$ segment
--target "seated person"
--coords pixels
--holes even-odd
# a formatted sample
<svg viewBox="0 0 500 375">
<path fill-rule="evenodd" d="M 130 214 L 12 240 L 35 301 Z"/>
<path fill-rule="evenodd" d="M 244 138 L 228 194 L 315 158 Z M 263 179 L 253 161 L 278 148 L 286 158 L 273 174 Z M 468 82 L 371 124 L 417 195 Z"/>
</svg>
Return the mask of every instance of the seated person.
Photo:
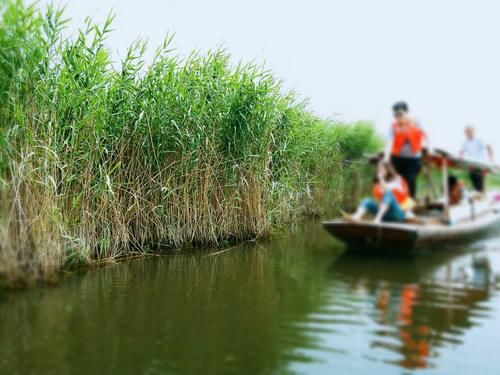
<svg viewBox="0 0 500 375">
<path fill-rule="evenodd" d="M 374 198 L 363 200 L 355 213 L 351 216 L 346 217 L 347 220 L 354 221 L 361 221 L 367 212 L 375 216 L 374 222 L 378 223 L 382 221 L 401 222 L 414 216 L 411 210 L 415 204 L 410 196 L 407 183 L 402 177 L 397 174 L 391 163 L 387 162 L 381 162 L 378 166 L 377 175 L 373 189 L 373 194 Z"/>
<path fill-rule="evenodd" d="M 451 206 L 460 204 L 466 196 L 466 192 L 464 183 L 455 176 L 451 174 L 448 178 L 448 195 L 449 203 Z"/>
</svg>

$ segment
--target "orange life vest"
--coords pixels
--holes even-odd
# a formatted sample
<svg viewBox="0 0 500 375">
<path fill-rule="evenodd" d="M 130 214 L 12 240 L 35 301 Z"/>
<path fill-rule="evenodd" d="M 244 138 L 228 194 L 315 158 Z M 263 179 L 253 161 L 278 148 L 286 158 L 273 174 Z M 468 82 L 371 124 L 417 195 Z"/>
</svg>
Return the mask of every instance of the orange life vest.
<svg viewBox="0 0 500 375">
<path fill-rule="evenodd" d="M 424 135 L 424 133 L 421 128 L 420 128 L 412 122 L 408 120 L 402 122 L 395 121 L 393 124 L 393 134 L 392 155 L 399 155 L 403 147 L 407 143 L 409 143 L 413 153 L 416 154 L 422 151 L 422 147 Z"/>
<path fill-rule="evenodd" d="M 401 176 L 396 177 L 397 181 L 397 185 L 391 190 L 396 200 L 400 205 L 406 202 L 409 197 L 409 191 L 408 186 L 406 182 Z M 379 201 L 381 201 L 383 196 L 383 190 L 379 182 L 373 186 L 373 196 Z"/>
</svg>

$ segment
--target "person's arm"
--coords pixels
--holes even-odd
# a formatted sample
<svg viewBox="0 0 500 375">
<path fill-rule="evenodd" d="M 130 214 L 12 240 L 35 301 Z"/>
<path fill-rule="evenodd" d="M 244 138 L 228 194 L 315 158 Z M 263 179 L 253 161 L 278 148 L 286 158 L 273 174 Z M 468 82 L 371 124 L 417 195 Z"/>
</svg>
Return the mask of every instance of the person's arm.
<svg viewBox="0 0 500 375">
<path fill-rule="evenodd" d="M 493 163 L 494 161 L 494 154 L 493 149 L 491 145 L 487 145 L 486 147 L 488 155 L 488 156 L 490 163 Z"/>
<path fill-rule="evenodd" d="M 414 119 L 414 124 L 419 128 L 422 133 L 423 137 L 423 142 L 422 146 L 426 148 L 428 153 L 428 154 L 432 154 L 433 151 L 429 136 L 424 128 L 418 120 Z"/>
<path fill-rule="evenodd" d="M 384 150 L 383 161 L 388 162 L 389 162 L 391 154 L 391 150 L 393 142 L 393 138 L 392 135 L 389 139 L 389 143 L 388 141 L 387 144 Z"/>
<path fill-rule="evenodd" d="M 383 202 L 383 199 L 379 206 L 379 209 L 375 218 L 374 219 L 374 223 L 378 223 L 382 222 L 382 220 L 389 207 L 387 204 Z M 378 177 L 379 184 L 384 194 L 389 188 L 388 183 L 386 182 L 383 174 L 379 174 Z"/>
<path fill-rule="evenodd" d="M 385 181 L 385 176 L 382 174 L 378 173 L 377 177 L 379 185 L 380 185 L 382 192 L 386 192 L 388 188 L 388 184 L 386 180 Z"/>
<path fill-rule="evenodd" d="M 461 148 L 459 152 L 459 157 L 460 159 L 464 159 L 465 157 L 465 153 L 466 143 L 463 143 Z"/>
<path fill-rule="evenodd" d="M 390 161 L 392 146 L 394 142 L 394 129 L 391 127 L 388 133 L 387 141 L 388 139 L 388 141 L 384 150 L 384 154 L 383 161 L 388 162 Z"/>
<path fill-rule="evenodd" d="M 432 154 L 433 153 L 433 149 L 431 144 L 430 139 L 427 133 L 427 132 L 423 131 L 424 143 L 427 150 L 428 154 Z"/>
</svg>

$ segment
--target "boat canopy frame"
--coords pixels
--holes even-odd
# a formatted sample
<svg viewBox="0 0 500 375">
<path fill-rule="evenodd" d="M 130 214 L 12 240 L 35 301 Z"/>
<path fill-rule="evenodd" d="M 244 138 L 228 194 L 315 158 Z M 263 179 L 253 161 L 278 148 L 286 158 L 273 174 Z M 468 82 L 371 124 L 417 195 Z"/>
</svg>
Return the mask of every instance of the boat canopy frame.
<svg viewBox="0 0 500 375">
<path fill-rule="evenodd" d="M 435 167 L 441 171 L 442 188 L 443 216 L 444 221 L 450 221 L 450 207 L 448 185 L 449 168 L 469 171 L 472 170 L 479 170 L 485 173 L 496 174 L 500 174 L 500 169 L 497 167 L 485 162 L 458 157 L 447 151 L 438 148 L 431 151 L 431 152 L 427 149 L 423 149 L 423 162 L 425 170 L 424 171 L 427 177 L 427 184 L 434 196 L 438 196 L 430 173 L 432 168 Z M 377 164 L 385 157 L 384 150 L 374 155 L 369 156 L 368 159 L 369 163 L 373 164 Z"/>
</svg>

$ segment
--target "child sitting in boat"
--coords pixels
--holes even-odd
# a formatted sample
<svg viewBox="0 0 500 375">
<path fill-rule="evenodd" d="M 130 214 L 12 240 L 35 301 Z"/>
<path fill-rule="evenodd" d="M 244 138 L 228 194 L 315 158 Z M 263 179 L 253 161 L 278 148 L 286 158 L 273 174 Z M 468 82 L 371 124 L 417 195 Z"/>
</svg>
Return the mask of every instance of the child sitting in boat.
<svg viewBox="0 0 500 375">
<path fill-rule="evenodd" d="M 406 182 L 395 170 L 390 162 L 384 161 L 379 163 L 374 185 L 373 190 L 373 198 L 363 199 L 355 214 L 346 217 L 347 220 L 356 222 L 362 220 L 366 213 L 371 213 L 374 217 L 374 222 L 379 223 L 383 221 L 396 222 L 402 222 L 409 218 L 415 217 L 411 210 L 412 210 L 415 204 L 410 196 L 408 186 Z"/>
<path fill-rule="evenodd" d="M 449 204 L 453 206 L 453 205 L 457 205 L 461 203 L 467 194 L 464 183 L 455 176 L 451 174 L 448 178 L 448 196 Z"/>
</svg>

